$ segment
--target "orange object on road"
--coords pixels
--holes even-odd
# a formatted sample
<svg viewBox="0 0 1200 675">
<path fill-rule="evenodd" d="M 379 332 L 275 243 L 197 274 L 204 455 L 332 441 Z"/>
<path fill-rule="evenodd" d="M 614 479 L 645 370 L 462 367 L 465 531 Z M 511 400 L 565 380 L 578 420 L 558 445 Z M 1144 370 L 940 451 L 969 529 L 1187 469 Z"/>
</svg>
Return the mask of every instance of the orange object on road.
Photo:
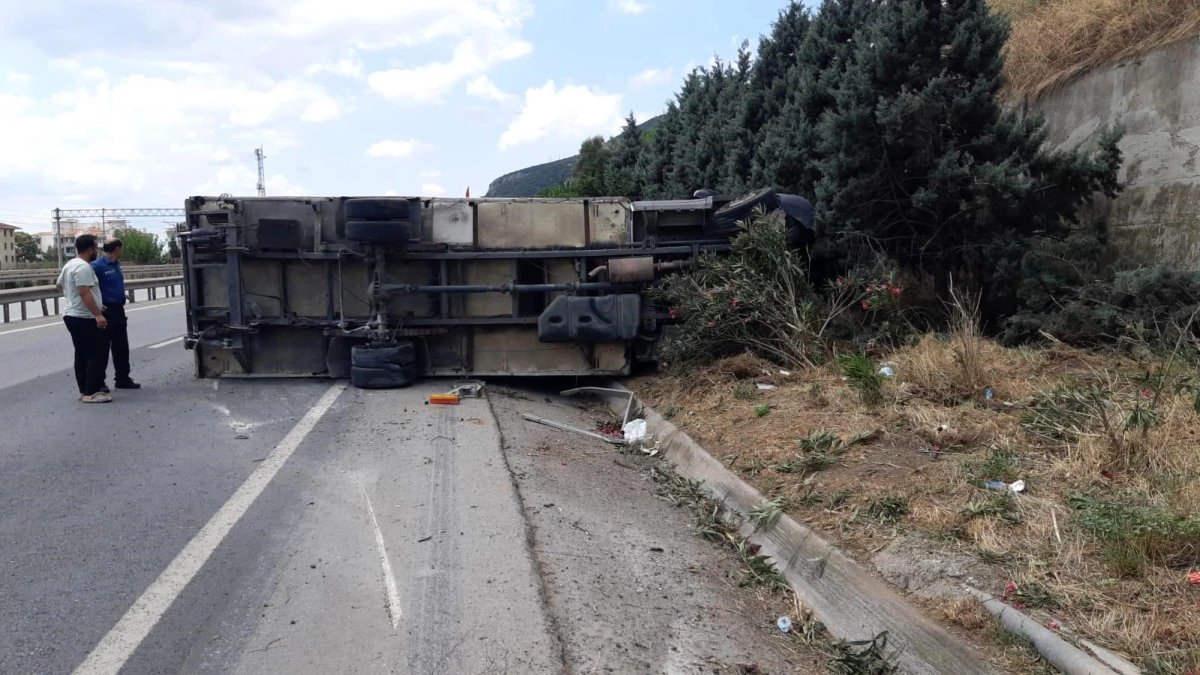
<svg viewBox="0 0 1200 675">
<path fill-rule="evenodd" d="M 446 405 L 458 405 L 460 402 L 460 396 L 457 394 L 432 394 L 429 398 L 429 404 Z"/>
</svg>

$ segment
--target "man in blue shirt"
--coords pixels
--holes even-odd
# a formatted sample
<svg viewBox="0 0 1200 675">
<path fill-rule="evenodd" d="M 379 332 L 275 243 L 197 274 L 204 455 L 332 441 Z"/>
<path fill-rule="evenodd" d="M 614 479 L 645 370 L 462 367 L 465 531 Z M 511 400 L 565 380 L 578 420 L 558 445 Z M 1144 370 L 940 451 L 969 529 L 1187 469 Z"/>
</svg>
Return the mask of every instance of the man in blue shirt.
<svg viewBox="0 0 1200 675">
<path fill-rule="evenodd" d="M 92 266 L 97 278 L 104 307 L 103 313 L 108 323 L 108 333 L 115 375 L 115 388 L 120 389 L 140 389 L 141 385 L 133 381 L 130 376 L 129 346 L 127 330 L 127 321 L 125 309 L 126 295 L 123 273 L 119 263 L 123 250 L 123 243 L 118 239 L 112 239 L 102 246 L 103 255 L 97 257 Z"/>
</svg>

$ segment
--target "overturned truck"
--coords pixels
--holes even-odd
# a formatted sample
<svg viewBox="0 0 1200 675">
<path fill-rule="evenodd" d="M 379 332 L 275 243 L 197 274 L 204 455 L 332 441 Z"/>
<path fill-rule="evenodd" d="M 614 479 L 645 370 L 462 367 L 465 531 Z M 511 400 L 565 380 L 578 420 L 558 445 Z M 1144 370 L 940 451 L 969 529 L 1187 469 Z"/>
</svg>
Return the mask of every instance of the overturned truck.
<svg viewBox="0 0 1200 675">
<path fill-rule="evenodd" d="M 737 221 L 759 209 L 783 211 L 792 232 L 802 239 L 811 224 L 811 207 L 801 199 L 763 190 L 735 200 L 711 194 L 684 200 L 632 202 L 617 198 L 571 199 L 434 199 L 387 197 L 270 198 L 196 197 L 186 200 L 186 222 L 180 232 L 187 318 L 186 347 L 194 351 L 197 377 L 348 377 L 360 388 L 404 387 L 420 376 L 622 375 L 640 360 L 650 361 L 668 317 L 647 299 L 645 291 L 665 275 L 692 265 L 701 254 L 726 252 Z"/>
</svg>

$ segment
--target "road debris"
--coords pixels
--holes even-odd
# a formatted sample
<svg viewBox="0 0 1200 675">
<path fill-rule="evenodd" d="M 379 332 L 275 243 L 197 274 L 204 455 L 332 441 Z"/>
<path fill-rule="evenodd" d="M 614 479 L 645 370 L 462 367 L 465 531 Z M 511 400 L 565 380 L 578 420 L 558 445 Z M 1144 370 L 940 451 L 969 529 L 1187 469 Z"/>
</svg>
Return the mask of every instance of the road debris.
<svg viewBox="0 0 1200 675">
<path fill-rule="evenodd" d="M 991 480 L 984 482 L 984 487 L 993 490 L 1008 490 L 1014 493 L 1022 493 L 1026 488 L 1026 483 L 1022 480 L 1018 480 L 1010 484 L 1002 481 Z"/>
<path fill-rule="evenodd" d="M 620 397 L 626 397 L 627 401 L 621 423 L 621 427 L 628 423 L 633 408 L 634 400 L 634 395 L 632 391 L 622 389 L 618 389 L 597 387 L 579 387 L 559 392 L 563 396 L 572 396 L 584 393 L 614 395 Z"/>
<path fill-rule="evenodd" d="M 607 443 L 620 445 L 624 443 L 624 439 L 619 437 L 611 437 L 551 420 L 539 417 L 526 413 L 521 416 L 526 420 L 561 430 L 575 433 L 593 438 Z"/>
<path fill-rule="evenodd" d="M 792 621 L 790 617 L 786 616 L 782 616 L 777 619 L 776 625 L 781 633 L 787 634 L 791 632 L 792 628 Z"/>
<path fill-rule="evenodd" d="M 1189 584 L 1194 585 L 1200 585 L 1200 571 L 1195 571 L 1188 573 L 1187 578 Z"/>
<path fill-rule="evenodd" d="M 771 384 L 757 383 L 756 386 L 759 391 L 769 391 L 777 389 L 777 387 Z"/>
<path fill-rule="evenodd" d="M 630 444 L 638 443 L 647 437 L 648 429 L 645 419 L 635 419 L 625 424 L 622 428 L 622 432 L 625 443 Z"/>
</svg>

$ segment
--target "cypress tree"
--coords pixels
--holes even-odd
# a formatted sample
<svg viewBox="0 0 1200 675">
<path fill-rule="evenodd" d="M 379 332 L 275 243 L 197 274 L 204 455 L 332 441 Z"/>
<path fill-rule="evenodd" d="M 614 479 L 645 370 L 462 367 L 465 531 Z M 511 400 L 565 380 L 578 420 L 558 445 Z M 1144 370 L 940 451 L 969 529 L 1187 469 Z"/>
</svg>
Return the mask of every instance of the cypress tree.
<svg viewBox="0 0 1200 675">
<path fill-rule="evenodd" d="M 1079 206 L 1098 189 L 1114 195 L 1120 159 L 1111 133 L 1095 156 L 1074 152 L 1047 152 L 1042 149 L 1045 136 L 1043 121 L 1000 110 L 996 97 L 1002 85 L 1003 48 L 1008 34 L 1007 21 L 989 12 L 985 0 L 884 0 L 874 4 L 873 18 L 853 32 L 850 52 L 829 105 L 818 121 L 815 153 L 817 218 L 822 235 L 841 241 L 847 251 L 865 248 L 882 253 L 906 269 L 932 275 L 940 297 L 947 297 L 952 277 L 984 290 L 986 300 L 996 309 L 996 255 L 1019 258 L 1031 235 L 1062 232 Z"/>
</svg>

